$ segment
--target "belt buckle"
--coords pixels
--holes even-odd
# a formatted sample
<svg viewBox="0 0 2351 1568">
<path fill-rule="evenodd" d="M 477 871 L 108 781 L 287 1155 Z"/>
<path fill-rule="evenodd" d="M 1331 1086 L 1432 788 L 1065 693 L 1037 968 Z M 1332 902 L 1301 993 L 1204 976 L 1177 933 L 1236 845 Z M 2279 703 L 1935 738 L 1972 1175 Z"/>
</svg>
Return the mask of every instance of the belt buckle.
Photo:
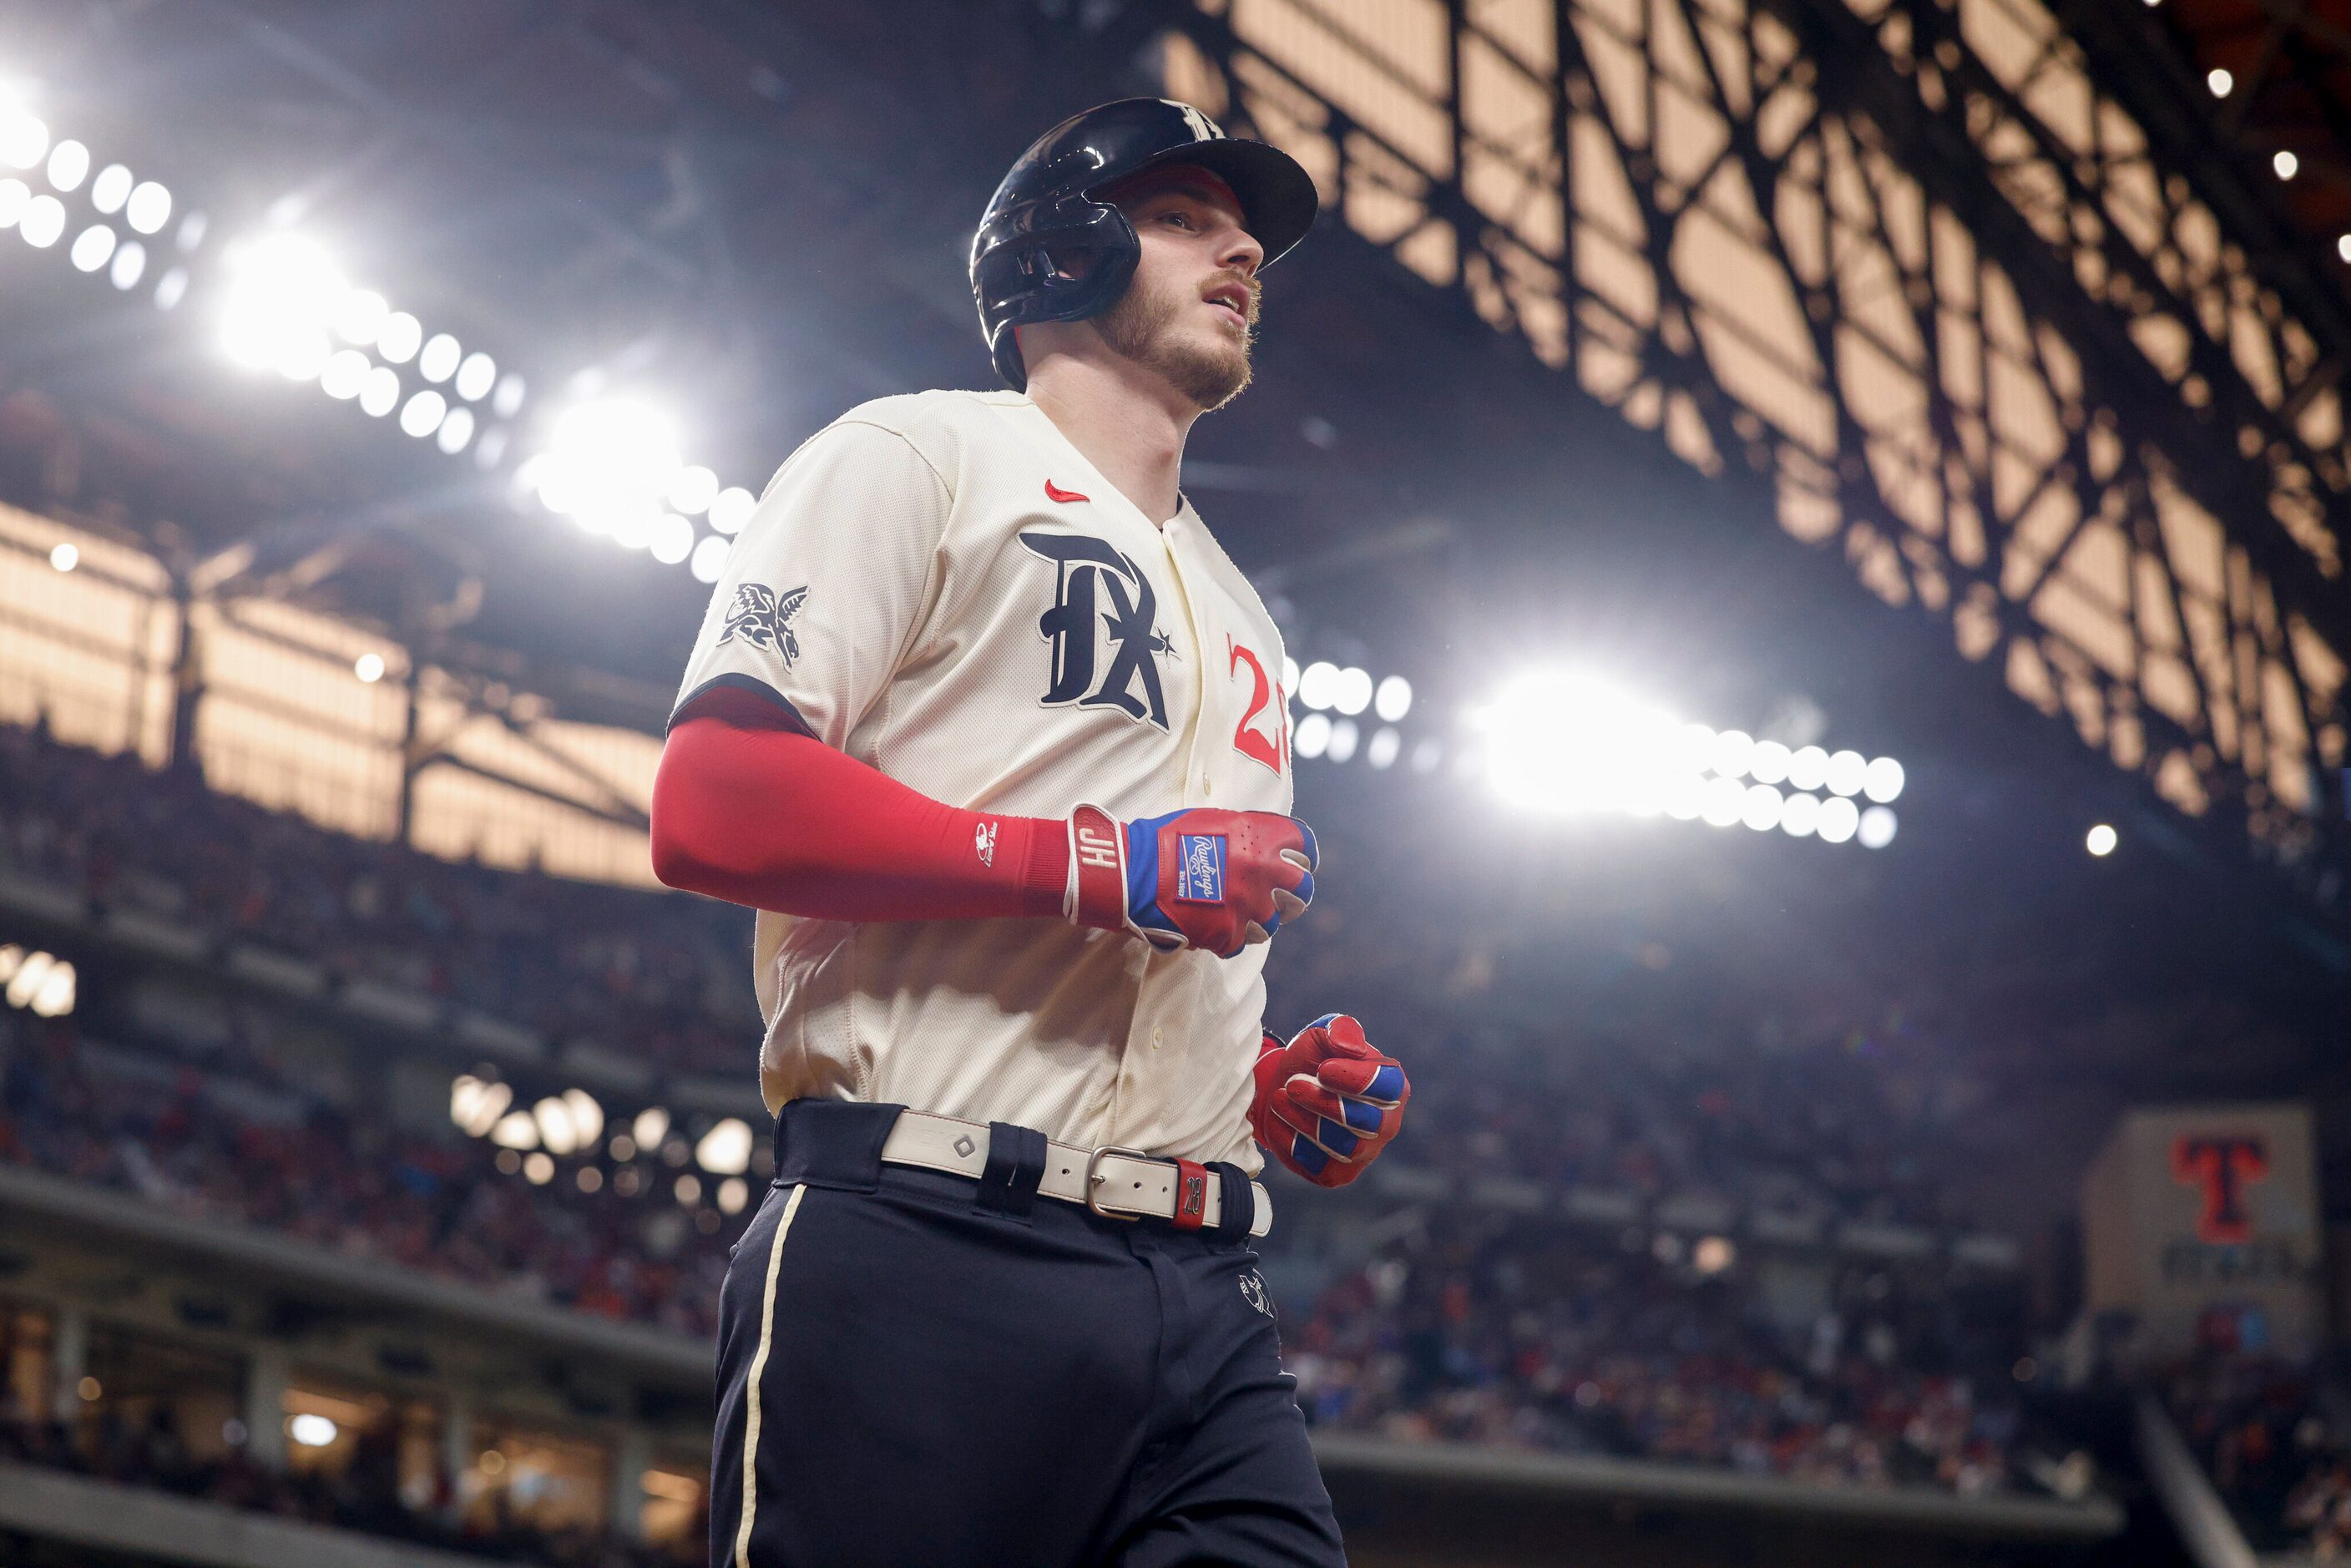
<svg viewBox="0 0 2351 1568">
<path fill-rule="evenodd" d="M 1085 1175 L 1086 1186 L 1085 1206 L 1089 1211 L 1102 1217 L 1130 1223 L 1138 1222 L 1146 1216 L 1136 1213 L 1121 1213 L 1103 1207 L 1097 1190 L 1100 1183 L 1105 1179 L 1098 1171 L 1099 1165 L 1106 1156 L 1118 1155 L 1149 1162 L 1165 1163 L 1146 1151 L 1123 1146 L 1105 1145 L 1095 1148 L 1089 1156 Z"/>
</svg>

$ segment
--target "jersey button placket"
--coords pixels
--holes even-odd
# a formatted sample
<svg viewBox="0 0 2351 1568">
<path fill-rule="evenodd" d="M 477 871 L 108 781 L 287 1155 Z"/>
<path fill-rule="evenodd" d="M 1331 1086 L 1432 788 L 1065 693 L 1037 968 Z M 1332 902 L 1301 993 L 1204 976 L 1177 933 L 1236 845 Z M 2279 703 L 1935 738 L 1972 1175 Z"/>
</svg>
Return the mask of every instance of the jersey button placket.
<svg viewBox="0 0 2351 1568">
<path fill-rule="evenodd" d="M 1194 647 L 1201 653 L 1192 675 L 1195 695 L 1190 740 L 1184 769 L 1178 776 L 1179 781 L 1189 778 L 1201 760 L 1210 721 L 1207 649 L 1209 645 L 1192 575 L 1185 570 L 1182 547 L 1190 543 L 1180 514 L 1163 526 L 1160 536 L 1167 564 L 1182 606 L 1186 624 L 1192 634 Z M 1207 769 L 1197 769 L 1202 782 L 1201 800 L 1207 800 Z"/>
</svg>

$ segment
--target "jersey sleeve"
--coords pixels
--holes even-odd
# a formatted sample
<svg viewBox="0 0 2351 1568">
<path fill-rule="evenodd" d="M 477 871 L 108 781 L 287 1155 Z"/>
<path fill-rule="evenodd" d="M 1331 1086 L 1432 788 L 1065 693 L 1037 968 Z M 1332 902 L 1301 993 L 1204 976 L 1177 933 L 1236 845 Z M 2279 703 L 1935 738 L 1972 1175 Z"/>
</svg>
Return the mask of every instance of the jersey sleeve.
<svg viewBox="0 0 2351 1568">
<path fill-rule="evenodd" d="M 919 622 L 932 565 L 953 503 L 945 481 L 905 436 L 876 424 L 843 420 L 815 434 L 779 469 L 730 550 L 701 625 L 670 720 L 674 726 L 696 701 L 716 689 L 737 687 L 778 705 L 788 723 L 838 750 L 890 679 Z"/>
</svg>

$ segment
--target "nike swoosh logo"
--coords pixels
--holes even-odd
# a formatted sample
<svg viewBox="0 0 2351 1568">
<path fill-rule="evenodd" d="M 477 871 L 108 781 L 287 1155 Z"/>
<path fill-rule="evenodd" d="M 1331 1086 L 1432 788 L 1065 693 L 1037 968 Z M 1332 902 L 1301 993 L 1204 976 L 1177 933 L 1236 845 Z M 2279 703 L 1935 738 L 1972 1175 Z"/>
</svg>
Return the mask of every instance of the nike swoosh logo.
<svg viewBox="0 0 2351 1568">
<path fill-rule="evenodd" d="M 1061 489 L 1048 478 L 1044 486 L 1048 498 L 1058 503 L 1068 503 L 1087 502 L 1090 498 L 1083 494 Z"/>
</svg>

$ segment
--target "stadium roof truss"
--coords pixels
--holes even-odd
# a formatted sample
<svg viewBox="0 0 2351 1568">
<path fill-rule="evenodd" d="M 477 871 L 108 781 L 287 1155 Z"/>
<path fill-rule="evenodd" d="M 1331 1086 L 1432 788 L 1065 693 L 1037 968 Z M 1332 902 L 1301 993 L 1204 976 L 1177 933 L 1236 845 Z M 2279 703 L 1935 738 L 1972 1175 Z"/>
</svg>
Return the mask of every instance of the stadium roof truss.
<svg viewBox="0 0 2351 1568">
<path fill-rule="evenodd" d="M 1196 0 L 1162 40 L 1168 91 L 1244 119 L 1304 161 L 1348 225 L 1432 284 L 1461 292 L 1482 317 L 1708 475 L 1747 469 L 1768 486 L 1787 532 L 1841 550 L 1871 591 L 1946 620 L 1962 655 L 1997 663 L 2007 685 L 2189 813 L 2242 825 L 2255 845 L 2315 874 L 2323 825 L 2340 814 L 2351 494 L 2338 380 L 2351 340 L 2336 300 L 2256 268 L 2243 201 L 2204 198 L 2216 177 L 2174 122 L 2152 133 L 2038 0 Z"/>
</svg>

